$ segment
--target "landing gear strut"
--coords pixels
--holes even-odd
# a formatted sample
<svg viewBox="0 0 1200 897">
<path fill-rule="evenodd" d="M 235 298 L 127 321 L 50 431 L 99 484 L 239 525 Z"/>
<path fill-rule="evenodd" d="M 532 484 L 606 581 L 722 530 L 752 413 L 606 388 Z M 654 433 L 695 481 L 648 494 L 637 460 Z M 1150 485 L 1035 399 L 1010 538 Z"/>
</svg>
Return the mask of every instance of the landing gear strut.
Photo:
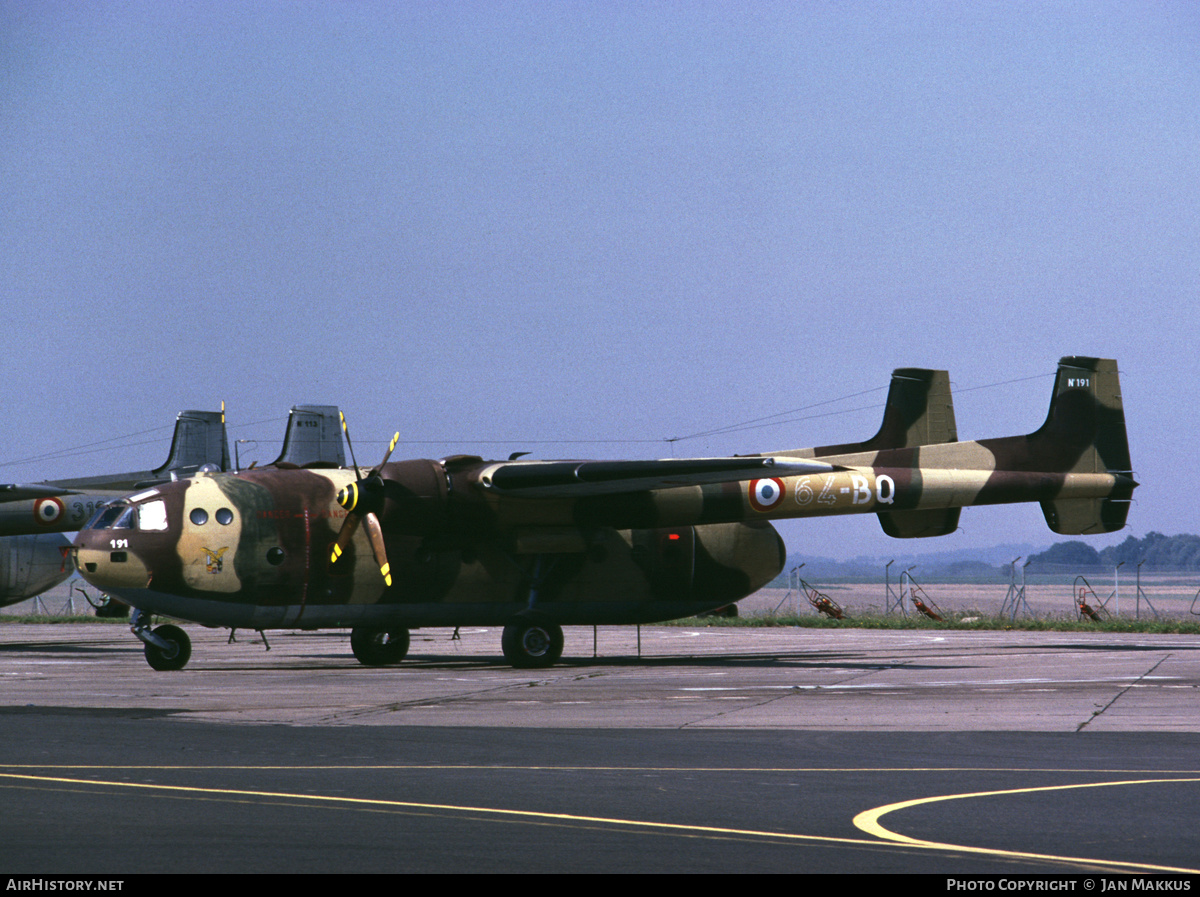
<svg viewBox="0 0 1200 897">
<path fill-rule="evenodd" d="M 365 666 L 384 666 L 401 662 L 406 655 L 410 642 L 410 634 L 407 628 L 398 628 L 387 630 L 363 627 L 355 627 L 351 633 L 351 648 L 357 660 Z"/>
<path fill-rule="evenodd" d="M 561 657 L 564 645 L 563 633 L 560 626 L 544 621 L 537 608 L 539 599 L 556 560 L 543 554 L 537 554 L 534 559 L 532 572 L 528 578 L 527 609 L 504 627 L 501 644 L 504 656 L 515 669 L 538 669 L 552 666 Z"/>
<path fill-rule="evenodd" d="M 191 651 L 190 639 L 185 631 L 178 627 L 170 624 L 161 625 L 152 631 L 149 630 L 149 618 L 139 612 L 135 612 L 134 623 L 130 630 L 145 643 L 144 653 L 148 664 L 156 671 L 173 671 L 182 669 L 190 659 Z"/>
<path fill-rule="evenodd" d="M 521 619 L 506 625 L 502 635 L 502 649 L 505 657 L 513 667 L 520 669 L 538 669 L 552 666 L 562 655 L 564 640 L 562 628 L 555 624 Z"/>
</svg>

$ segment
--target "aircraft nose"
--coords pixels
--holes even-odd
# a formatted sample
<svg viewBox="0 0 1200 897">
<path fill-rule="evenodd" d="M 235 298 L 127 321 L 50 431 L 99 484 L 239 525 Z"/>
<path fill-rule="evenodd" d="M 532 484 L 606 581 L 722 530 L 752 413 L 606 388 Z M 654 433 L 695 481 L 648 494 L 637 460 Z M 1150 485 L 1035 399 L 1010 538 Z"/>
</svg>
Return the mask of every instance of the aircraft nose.
<svg viewBox="0 0 1200 897">
<path fill-rule="evenodd" d="M 107 563 L 109 559 L 93 543 L 94 541 L 86 530 L 76 536 L 71 552 L 72 558 L 76 568 L 86 581 L 94 585 L 101 585 L 92 579 L 101 574 L 101 567 Z"/>
<path fill-rule="evenodd" d="M 110 534 L 84 531 L 77 536 L 72 553 L 76 567 L 84 579 L 92 585 L 103 590 L 123 587 L 146 587 L 150 581 L 150 572 L 145 563 L 129 548 L 128 539 L 106 537 Z"/>
</svg>

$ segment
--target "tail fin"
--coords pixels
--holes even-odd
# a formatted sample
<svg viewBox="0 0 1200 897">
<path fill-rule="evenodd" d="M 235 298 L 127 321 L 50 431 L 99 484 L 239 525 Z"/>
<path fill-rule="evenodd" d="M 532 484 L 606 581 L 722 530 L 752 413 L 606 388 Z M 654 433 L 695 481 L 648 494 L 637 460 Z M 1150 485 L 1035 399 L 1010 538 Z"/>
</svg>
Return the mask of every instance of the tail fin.
<svg viewBox="0 0 1200 897">
<path fill-rule="evenodd" d="M 273 462 L 275 466 L 316 467 L 346 467 L 346 462 L 339 422 L 339 409 L 335 406 L 297 405 L 291 409 L 281 455 Z"/>
<path fill-rule="evenodd" d="M 917 453 L 920 447 L 958 442 L 958 437 L 948 371 L 901 367 L 893 372 L 881 427 L 874 436 L 863 442 L 818 447 L 812 451 L 815 458 L 906 449 L 913 449 L 911 466 L 918 467 Z M 960 508 L 882 511 L 877 514 L 885 533 L 896 538 L 915 538 L 945 535 L 958 528 Z"/>
<path fill-rule="evenodd" d="M 224 413 L 189 410 L 185 410 L 178 413 L 170 453 L 165 463 L 153 471 L 153 475 L 164 476 L 172 472 L 192 473 L 206 465 L 219 466 L 220 470 L 227 472 L 231 467 Z"/>
<path fill-rule="evenodd" d="M 1080 534 L 1116 531 L 1124 527 L 1133 490 L 1132 469 L 1117 366 L 1115 360 L 1070 356 L 1060 360 L 1048 416 L 1041 428 L 1027 437 L 1029 460 L 1040 470 L 1068 473 L 1110 473 L 1122 478 L 1112 496 L 1100 499 L 1050 500 L 1041 503 L 1047 524 L 1056 534 Z"/>
<path fill-rule="evenodd" d="M 879 432 L 867 443 L 876 450 L 906 448 L 958 442 L 949 377 L 947 371 L 906 368 L 894 371 L 883 422 Z M 895 538 L 921 538 L 945 535 L 958 529 L 961 508 L 946 509 L 882 511 L 877 514 L 885 534 Z"/>
<path fill-rule="evenodd" d="M 816 457 L 878 451 L 954 442 L 958 440 L 948 373 L 943 370 L 932 370 L 913 368 L 900 368 L 893 372 L 882 423 L 878 432 L 865 442 L 817 447 L 814 451 Z"/>
</svg>

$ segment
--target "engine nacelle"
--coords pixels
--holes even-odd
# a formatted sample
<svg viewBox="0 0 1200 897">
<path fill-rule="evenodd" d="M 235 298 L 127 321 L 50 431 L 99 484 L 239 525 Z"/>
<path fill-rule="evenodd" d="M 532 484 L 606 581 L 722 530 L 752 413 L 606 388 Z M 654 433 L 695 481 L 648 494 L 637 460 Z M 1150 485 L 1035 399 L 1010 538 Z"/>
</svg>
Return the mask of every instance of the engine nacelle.
<svg viewBox="0 0 1200 897">
<path fill-rule="evenodd" d="M 442 532 L 446 527 L 448 519 L 448 486 L 446 470 L 437 462 L 425 460 L 408 460 L 386 464 L 380 472 L 383 481 L 382 510 L 379 516 L 383 532 L 415 536 L 433 535 Z"/>
<path fill-rule="evenodd" d="M 659 528 L 633 531 L 633 555 L 645 572 L 655 594 L 664 599 L 735 601 L 762 587 L 782 570 L 787 555 L 783 541 L 769 523 L 759 522 Z"/>
</svg>

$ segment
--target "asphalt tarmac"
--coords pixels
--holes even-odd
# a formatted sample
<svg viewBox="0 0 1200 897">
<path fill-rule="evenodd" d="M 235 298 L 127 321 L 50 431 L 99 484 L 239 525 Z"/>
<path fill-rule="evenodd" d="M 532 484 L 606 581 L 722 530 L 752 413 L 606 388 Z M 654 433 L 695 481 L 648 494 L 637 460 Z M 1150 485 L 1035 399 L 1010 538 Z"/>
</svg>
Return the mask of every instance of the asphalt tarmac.
<svg viewBox="0 0 1200 897">
<path fill-rule="evenodd" d="M 142 872 L 901 872 L 1108 877 L 1147 873 L 1177 880 L 1200 874 L 1200 836 L 1194 811 L 1200 791 L 1200 640 L 1183 636 L 649 627 L 568 630 L 564 661 L 548 671 L 516 671 L 502 662 L 498 630 L 416 631 L 409 659 L 395 668 L 367 669 L 353 661 L 345 633 L 268 633 L 269 652 L 258 635 L 191 628 L 193 660 L 179 673 L 154 673 L 126 627 L 100 624 L 0 625 L 0 874 L 131 874 Z"/>
</svg>

